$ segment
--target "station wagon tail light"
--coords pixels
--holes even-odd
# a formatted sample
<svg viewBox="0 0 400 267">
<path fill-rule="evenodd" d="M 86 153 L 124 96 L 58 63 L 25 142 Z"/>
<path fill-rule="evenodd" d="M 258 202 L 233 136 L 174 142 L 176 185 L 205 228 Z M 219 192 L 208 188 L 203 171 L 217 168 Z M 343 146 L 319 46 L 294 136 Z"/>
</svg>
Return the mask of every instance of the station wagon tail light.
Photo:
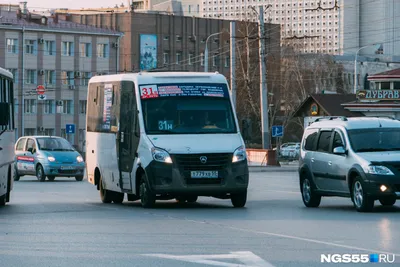
<svg viewBox="0 0 400 267">
<path fill-rule="evenodd" d="M 168 163 L 172 163 L 172 160 L 168 152 L 164 150 L 157 148 L 152 148 L 151 152 L 152 150 L 153 159 L 159 162 Z"/>
<path fill-rule="evenodd" d="M 369 167 L 368 165 L 368 173 L 378 175 L 394 175 L 392 171 L 388 168 L 385 166 L 370 165 Z"/>
<path fill-rule="evenodd" d="M 233 163 L 242 161 L 246 159 L 246 151 L 244 147 L 242 146 L 238 148 L 237 148 L 234 153 L 233 156 L 232 161 Z"/>
<path fill-rule="evenodd" d="M 50 162 L 54 162 L 55 160 L 56 159 L 52 156 L 48 156 L 47 158 Z"/>
<path fill-rule="evenodd" d="M 78 162 L 83 162 L 83 160 L 82 156 L 79 156 L 76 158 Z"/>
</svg>

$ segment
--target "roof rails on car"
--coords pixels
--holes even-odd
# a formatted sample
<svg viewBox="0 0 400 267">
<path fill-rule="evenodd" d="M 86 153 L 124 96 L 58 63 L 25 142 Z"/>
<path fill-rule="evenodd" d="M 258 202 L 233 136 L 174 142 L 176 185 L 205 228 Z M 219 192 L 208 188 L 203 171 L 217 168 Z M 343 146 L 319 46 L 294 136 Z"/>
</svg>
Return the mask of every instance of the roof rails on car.
<svg viewBox="0 0 400 267">
<path fill-rule="evenodd" d="M 324 120 L 335 120 L 333 119 L 338 120 L 346 121 L 348 120 L 347 117 L 343 116 L 327 116 L 325 117 L 316 119 L 315 122 L 318 122 Z"/>
</svg>

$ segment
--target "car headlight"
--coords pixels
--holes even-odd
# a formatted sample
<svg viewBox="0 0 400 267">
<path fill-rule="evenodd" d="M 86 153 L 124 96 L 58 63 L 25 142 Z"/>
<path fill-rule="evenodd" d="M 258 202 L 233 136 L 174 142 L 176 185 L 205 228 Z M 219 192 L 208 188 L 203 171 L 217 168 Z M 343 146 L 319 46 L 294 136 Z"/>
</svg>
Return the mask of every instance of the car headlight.
<svg viewBox="0 0 400 267">
<path fill-rule="evenodd" d="M 152 153 L 153 159 L 159 162 L 168 163 L 172 163 L 172 160 L 168 152 L 164 150 L 157 148 L 152 148 Z"/>
<path fill-rule="evenodd" d="M 78 156 L 76 159 L 79 163 L 83 162 L 83 160 L 82 156 Z"/>
<path fill-rule="evenodd" d="M 56 159 L 52 156 L 48 156 L 47 158 L 50 162 L 54 162 L 55 160 Z"/>
<path fill-rule="evenodd" d="M 234 152 L 232 160 L 232 162 L 239 162 L 245 160 L 247 157 L 245 148 L 242 146 L 238 148 L 234 151 Z"/>
<path fill-rule="evenodd" d="M 379 166 L 372 165 L 368 166 L 367 172 L 371 174 L 382 175 L 394 175 L 392 171 L 388 168 L 384 166 Z"/>
</svg>

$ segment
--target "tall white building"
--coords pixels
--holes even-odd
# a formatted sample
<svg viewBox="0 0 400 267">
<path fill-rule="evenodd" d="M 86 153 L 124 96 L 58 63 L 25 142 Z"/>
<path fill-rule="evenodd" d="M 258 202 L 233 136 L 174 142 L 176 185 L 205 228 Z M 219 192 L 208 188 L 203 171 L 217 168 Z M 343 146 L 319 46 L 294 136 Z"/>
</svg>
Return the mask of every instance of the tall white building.
<svg viewBox="0 0 400 267">
<path fill-rule="evenodd" d="M 247 20 L 254 21 L 258 19 L 257 15 L 253 8 L 258 12 L 260 6 L 264 6 L 265 16 L 265 22 L 268 22 L 281 25 L 281 31 L 282 44 L 286 43 L 295 45 L 300 51 L 308 53 L 347 54 L 354 55 L 359 48 L 376 43 L 381 43 L 382 47 L 371 46 L 361 50 L 359 55 L 379 54 L 388 57 L 393 57 L 400 54 L 400 17 L 396 14 L 400 13 L 400 1 L 396 0 L 324 0 L 319 1 L 315 0 L 202 0 L 202 16 L 206 18 Z"/>
</svg>

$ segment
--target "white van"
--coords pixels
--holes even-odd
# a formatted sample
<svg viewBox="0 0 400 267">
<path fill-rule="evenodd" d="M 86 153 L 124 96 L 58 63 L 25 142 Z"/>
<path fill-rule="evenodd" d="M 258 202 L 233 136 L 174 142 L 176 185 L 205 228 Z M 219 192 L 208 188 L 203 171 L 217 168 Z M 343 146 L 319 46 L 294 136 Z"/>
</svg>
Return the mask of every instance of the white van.
<svg viewBox="0 0 400 267">
<path fill-rule="evenodd" d="M 226 78 L 218 73 L 163 72 L 145 72 L 92 77 L 89 82 L 87 105 L 86 161 L 88 181 L 97 186 L 103 203 L 122 203 L 126 192 L 128 201 L 140 200 L 143 207 L 147 208 L 152 207 L 157 199 L 162 200 L 175 199 L 180 202 L 195 202 L 199 196 L 209 196 L 222 199 L 230 199 L 234 207 L 244 207 L 246 202 L 249 175 L 245 148 L 230 95 Z"/>
</svg>

